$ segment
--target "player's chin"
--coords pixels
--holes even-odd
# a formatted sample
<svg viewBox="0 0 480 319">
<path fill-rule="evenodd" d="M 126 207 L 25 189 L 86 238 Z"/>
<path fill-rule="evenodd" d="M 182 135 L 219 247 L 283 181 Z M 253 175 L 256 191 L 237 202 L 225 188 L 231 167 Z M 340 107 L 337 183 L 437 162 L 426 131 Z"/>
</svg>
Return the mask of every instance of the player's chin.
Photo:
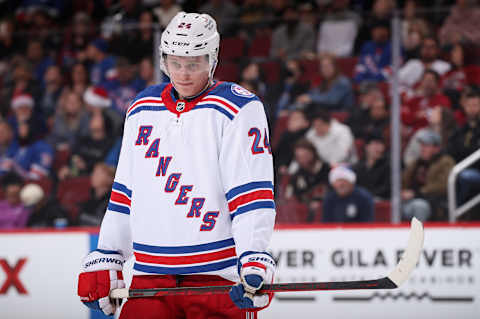
<svg viewBox="0 0 480 319">
<path fill-rule="evenodd" d="M 194 88 L 193 84 L 177 84 L 175 87 L 179 93 L 183 96 L 191 96 L 195 94 L 196 93 Z"/>
</svg>

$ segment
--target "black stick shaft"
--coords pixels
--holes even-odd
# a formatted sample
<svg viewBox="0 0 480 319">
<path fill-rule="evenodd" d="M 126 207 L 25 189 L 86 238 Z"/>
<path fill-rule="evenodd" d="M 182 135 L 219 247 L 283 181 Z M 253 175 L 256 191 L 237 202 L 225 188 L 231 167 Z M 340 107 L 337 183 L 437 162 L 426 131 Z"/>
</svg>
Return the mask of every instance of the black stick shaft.
<svg viewBox="0 0 480 319">
<path fill-rule="evenodd" d="M 275 284 L 265 284 L 261 290 L 257 293 L 287 292 L 310 291 L 341 290 L 353 290 L 376 289 L 393 289 L 398 287 L 387 277 L 375 280 L 356 281 L 322 282 L 287 283 Z M 232 286 L 208 286 L 204 287 L 189 287 L 167 288 L 141 289 L 129 289 L 129 298 L 148 297 L 155 297 L 181 295 L 223 294 L 228 293 Z"/>
</svg>

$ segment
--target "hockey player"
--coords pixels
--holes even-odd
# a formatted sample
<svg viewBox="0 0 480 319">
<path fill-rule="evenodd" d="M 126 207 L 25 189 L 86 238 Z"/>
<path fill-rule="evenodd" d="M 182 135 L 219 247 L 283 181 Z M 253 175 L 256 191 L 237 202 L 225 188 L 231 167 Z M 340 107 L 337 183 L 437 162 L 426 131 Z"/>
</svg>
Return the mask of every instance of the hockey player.
<svg viewBox="0 0 480 319">
<path fill-rule="evenodd" d="M 275 217 L 275 207 L 273 199 L 273 170 L 267 123 L 262 103 L 256 96 L 237 84 L 213 81 L 219 47 L 219 37 L 215 21 L 209 15 L 181 12 L 175 16 L 162 34 L 160 50 L 160 65 L 172 82 L 148 87 L 135 98 L 127 112 L 120 156 L 110 201 L 101 226 L 98 248 L 85 257 L 79 278 L 78 293 L 82 301 L 91 308 L 101 309 L 107 315 L 116 311 L 116 304 L 108 297 L 111 289 L 124 287 L 122 272 L 124 261 L 134 254 L 133 278 L 130 288 L 149 288 L 227 285 L 236 283 L 229 295 L 175 296 L 129 299 L 122 308 L 120 318 L 254 318 L 259 309 L 268 306 L 271 296 L 257 294 L 263 283 L 272 283 L 275 266 L 274 260 L 266 251 L 273 229 Z"/>
</svg>

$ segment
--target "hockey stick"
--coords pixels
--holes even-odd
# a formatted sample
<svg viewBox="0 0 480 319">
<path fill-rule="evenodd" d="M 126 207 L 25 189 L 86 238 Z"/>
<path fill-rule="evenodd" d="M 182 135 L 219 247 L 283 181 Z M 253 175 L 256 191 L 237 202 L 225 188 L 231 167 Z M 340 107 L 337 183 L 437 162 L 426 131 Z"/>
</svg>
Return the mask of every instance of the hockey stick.
<svg viewBox="0 0 480 319">
<path fill-rule="evenodd" d="M 262 288 L 258 293 L 283 292 L 306 291 L 341 290 L 387 289 L 393 289 L 397 288 L 407 280 L 418 262 L 423 245 L 424 235 L 422 223 L 415 218 L 411 220 L 411 228 L 407 247 L 401 259 L 395 268 L 388 276 L 374 280 L 350 281 L 324 282 L 287 283 L 271 284 L 264 284 Z M 110 294 L 110 298 L 127 298 L 150 297 L 157 297 L 177 295 L 225 294 L 229 292 L 232 286 L 206 286 L 204 287 L 189 287 L 167 288 L 139 289 L 130 289 L 126 288 L 118 289 L 113 289 Z"/>
</svg>

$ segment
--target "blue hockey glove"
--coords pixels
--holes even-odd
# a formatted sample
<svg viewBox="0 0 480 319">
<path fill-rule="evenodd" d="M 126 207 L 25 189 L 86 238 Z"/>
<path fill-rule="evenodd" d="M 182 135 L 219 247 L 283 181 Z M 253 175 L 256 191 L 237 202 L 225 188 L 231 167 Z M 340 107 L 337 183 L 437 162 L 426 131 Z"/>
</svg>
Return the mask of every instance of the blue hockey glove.
<svg viewBox="0 0 480 319">
<path fill-rule="evenodd" d="M 240 309 L 264 308 L 268 306 L 274 294 L 256 294 L 257 290 L 261 289 L 263 282 L 272 283 L 275 270 L 275 262 L 269 254 L 264 252 L 245 252 L 240 257 L 238 263 L 238 270 L 240 277 L 240 283 L 232 287 L 230 294 L 232 300 Z"/>
</svg>

